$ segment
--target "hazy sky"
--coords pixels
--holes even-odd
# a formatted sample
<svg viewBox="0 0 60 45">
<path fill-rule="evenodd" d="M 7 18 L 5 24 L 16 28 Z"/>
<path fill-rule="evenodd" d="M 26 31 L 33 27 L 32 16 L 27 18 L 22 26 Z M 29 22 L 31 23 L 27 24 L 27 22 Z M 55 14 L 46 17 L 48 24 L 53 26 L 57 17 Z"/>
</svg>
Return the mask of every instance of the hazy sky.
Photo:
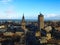
<svg viewBox="0 0 60 45">
<path fill-rule="evenodd" d="M 23 15 L 23 12 L 26 19 L 37 19 L 37 17 L 40 12 L 44 15 L 45 19 L 59 19 L 60 17 L 60 0 L 0 0 L 0 19 L 21 19 Z"/>
</svg>

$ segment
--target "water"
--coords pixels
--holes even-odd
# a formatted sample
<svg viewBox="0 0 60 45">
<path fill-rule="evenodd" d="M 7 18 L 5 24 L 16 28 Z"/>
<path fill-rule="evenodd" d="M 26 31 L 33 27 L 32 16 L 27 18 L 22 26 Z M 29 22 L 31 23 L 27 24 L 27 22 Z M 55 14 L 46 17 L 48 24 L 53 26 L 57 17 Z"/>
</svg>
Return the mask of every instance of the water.
<svg viewBox="0 0 60 45">
<path fill-rule="evenodd" d="M 0 19 L 0 22 L 4 22 L 8 21 L 15 22 L 21 22 L 21 19 Z M 37 19 L 27 19 L 24 21 L 29 22 L 37 22 Z"/>
</svg>

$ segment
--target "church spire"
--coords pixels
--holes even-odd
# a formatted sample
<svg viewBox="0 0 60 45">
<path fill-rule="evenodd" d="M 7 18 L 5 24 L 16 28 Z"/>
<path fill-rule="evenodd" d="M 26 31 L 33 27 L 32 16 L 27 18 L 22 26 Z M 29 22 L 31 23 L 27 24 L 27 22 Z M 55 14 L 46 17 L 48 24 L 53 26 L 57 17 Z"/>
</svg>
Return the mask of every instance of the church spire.
<svg viewBox="0 0 60 45">
<path fill-rule="evenodd" d="M 21 25 L 22 29 L 25 29 L 26 22 L 25 21 L 24 15 L 23 13 L 22 22 L 21 20 Z"/>
<path fill-rule="evenodd" d="M 25 22 L 25 18 L 23 13 L 22 22 Z"/>
<path fill-rule="evenodd" d="M 24 18 L 24 13 L 22 18 L 23 20 Z"/>
</svg>

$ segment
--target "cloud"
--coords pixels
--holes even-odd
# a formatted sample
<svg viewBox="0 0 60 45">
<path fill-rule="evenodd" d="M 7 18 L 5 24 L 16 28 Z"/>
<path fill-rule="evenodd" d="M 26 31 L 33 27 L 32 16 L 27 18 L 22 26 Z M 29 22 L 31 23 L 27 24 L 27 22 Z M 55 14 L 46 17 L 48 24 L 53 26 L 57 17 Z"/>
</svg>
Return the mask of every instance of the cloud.
<svg viewBox="0 0 60 45">
<path fill-rule="evenodd" d="M 45 19 L 60 19 L 60 15 L 58 14 L 53 14 L 55 13 L 51 14 L 48 14 L 44 15 Z"/>
<path fill-rule="evenodd" d="M 9 15 L 10 14 L 14 14 L 15 13 L 14 8 L 14 6 L 10 5 L 12 6 L 9 6 L 5 12 L 5 13 Z"/>
<path fill-rule="evenodd" d="M 9 4 L 7 3 L 14 1 L 12 0 L 0 0 L 0 2 L 2 2 L 4 4 Z"/>
<path fill-rule="evenodd" d="M 14 9 L 14 6 L 10 6 L 5 10 L 0 11 L 0 16 L 1 14 L 0 19 L 17 19 L 18 17 L 17 13 Z"/>
<path fill-rule="evenodd" d="M 54 17 L 58 16 L 56 15 L 58 14 L 46 14 L 45 17 L 49 18 Z"/>
</svg>

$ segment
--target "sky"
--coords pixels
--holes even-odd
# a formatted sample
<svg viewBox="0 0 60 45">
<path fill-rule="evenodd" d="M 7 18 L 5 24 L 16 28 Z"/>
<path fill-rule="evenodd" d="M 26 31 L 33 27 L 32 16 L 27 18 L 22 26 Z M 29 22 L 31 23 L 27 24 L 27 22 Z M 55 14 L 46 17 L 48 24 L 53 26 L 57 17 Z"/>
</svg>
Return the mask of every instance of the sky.
<svg viewBox="0 0 60 45">
<path fill-rule="evenodd" d="M 25 19 L 37 19 L 39 14 L 41 13 L 45 16 L 43 17 L 48 20 L 49 19 L 53 20 L 51 19 L 57 19 L 57 21 L 60 17 L 60 0 L 0 0 L 0 19 L 21 19 L 24 13 Z"/>
</svg>

